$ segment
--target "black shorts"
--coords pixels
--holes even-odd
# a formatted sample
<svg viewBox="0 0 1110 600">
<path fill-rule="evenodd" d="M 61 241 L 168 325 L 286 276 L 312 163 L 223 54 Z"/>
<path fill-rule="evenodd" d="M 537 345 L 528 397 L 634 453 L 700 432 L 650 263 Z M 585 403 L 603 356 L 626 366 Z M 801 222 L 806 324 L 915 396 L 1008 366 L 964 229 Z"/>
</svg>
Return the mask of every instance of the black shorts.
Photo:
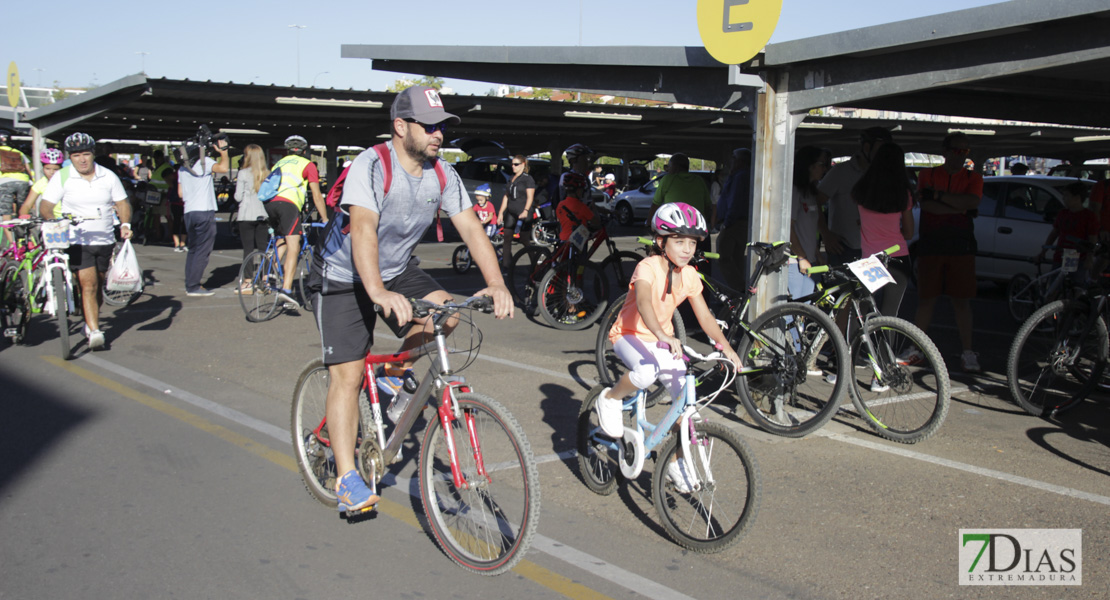
<svg viewBox="0 0 1110 600">
<path fill-rule="evenodd" d="M 69 266 L 72 271 L 77 271 L 95 266 L 98 272 L 105 273 L 108 269 L 115 249 L 115 244 L 105 244 L 103 245 L 71 245 L 67 250 L 69 257 Z"/>
<path fill-rule="evenodd" d="M 352 291 L 316 296 L 316 309 L 317 325 L 320 331 L 324 365 L 330 365 L 344 363 L 363 359 L 373 345 L 373 331 L 377 318 L 373 303 L 362 285 L 356 284 Z M 411 259 L 404 272 L 384 284 L 386 289 L 409 298 L 423 298 L 434 292 L 444 290 L 439 284 L 417 266 L 415 259 Z M 392 315 L 383 319 L 395 336 L 401 337 L 407 324 L 399 324 Z"/>
<path fill-rule="evenodd" d="M 266 210 L 276 235 L 284 236 L 297 235 L 301 235 L 301 212 L 293 203 L 277 200 L 273 200 L 265 204 Z"/>
</svg>

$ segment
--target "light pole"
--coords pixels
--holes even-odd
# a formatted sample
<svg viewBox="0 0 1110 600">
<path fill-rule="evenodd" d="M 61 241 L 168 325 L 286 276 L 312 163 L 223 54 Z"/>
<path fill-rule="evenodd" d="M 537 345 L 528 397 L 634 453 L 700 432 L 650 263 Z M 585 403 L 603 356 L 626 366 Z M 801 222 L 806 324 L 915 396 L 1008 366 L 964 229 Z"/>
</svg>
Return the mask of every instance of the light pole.
<svg viewBox="0 0 1110 600">
<path fill-rule="evenodd" d="M 151 52 L 143 51 L 135 52 L 135 54 L 141 56 L 141 63 L 142 67 L 141 70 L 141 74 L 145 75 L 145 56 L 149 55 Z"/>
<path fill-rule="evenodd" d="M 316 86 L 316 82 L 319 76 L 326 74 L 329 74 L 329 72 L 325 71 L 324 72 L 320 72 L 315 75 L 312 86 L 314 89 Z"/>
<path fill-rule="evenodd" d="M 297 86 L 300 87 L 300 31 L 308 26 L 295 24 L 287 26 L 290 28 L 295 28 L 297 31 Z"/>
<path fill-rule="evenodd" d="M 34 68 L 33 70 L 37 72 L 38 72 L 38 78 L 37 87 L 42 87 L 41 81 L 42 77 L 42 72 L 46 69 L 40 68 Z"/>
</svg>

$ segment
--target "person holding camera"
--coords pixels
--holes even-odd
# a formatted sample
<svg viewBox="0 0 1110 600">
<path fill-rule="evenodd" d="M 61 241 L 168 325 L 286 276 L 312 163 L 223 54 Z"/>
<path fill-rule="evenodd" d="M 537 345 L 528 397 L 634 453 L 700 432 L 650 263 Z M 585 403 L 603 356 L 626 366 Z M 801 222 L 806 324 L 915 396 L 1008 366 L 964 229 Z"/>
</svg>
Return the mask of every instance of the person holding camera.
<svg viewBox="0 0 1110 600">
<path fill-rule="evenodd" d="M 919 175 L 917 190 L 921 211 L 920 238 L 918 244 L 918 280 L 919 302 L 915 320 L 918 327 L 926 333 L 931 322 L 937 298 L 943 293 L 950 297 L 962 347 L 961 364 L 965 372 L 980 372 L 978 356 L 972 349 L 972 314 L 970 301 L 976 294 L 975 258 L 977 246 L 974 234 L 974 218 L 983 193 L 983 176 L 963 166 L 970 152 L 970 141 L 966 133 L 954 132 L 945 137 L 942 145 L 944 161 L 943 165 L 924 170 Z M 911 364 L 925 358 L 914 348 L 901 362 Z"/>
<path fill-rule="evenodd" d="M 202 135 L 182 149 L 183 166 L 178 170 L 178 193 L 184 204 L 184 216 L 185 231 L 191 246 L 185 265 L 185 287 L 187 296 L 212 296 L 215 292 L 201 287 L 201 278 L 207 267 L 209 257 L 214 245 L 216 233 L 215 213 L 217 209 L 213 173 L 226 173 L 230 172 L 229 142 L 226 136 L 209 137 Z M 207 156 L 207 150 L 210 146 L 221 156 L 218 162 Z"/>
</svg>

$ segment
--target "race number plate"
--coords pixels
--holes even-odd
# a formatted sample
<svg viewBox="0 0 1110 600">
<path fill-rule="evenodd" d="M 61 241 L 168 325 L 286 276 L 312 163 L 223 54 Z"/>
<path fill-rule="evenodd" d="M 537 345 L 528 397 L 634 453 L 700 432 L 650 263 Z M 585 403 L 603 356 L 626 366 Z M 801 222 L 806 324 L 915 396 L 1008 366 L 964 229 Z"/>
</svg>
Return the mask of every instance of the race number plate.
<svg viewBox="0 0 1110 600">
<path fill-rule="evenodd" d="M 1064 273 L 1072 273 L 1077 271 L 1079 267 L 1079 252 L 1075 249 L 1064 249 L 1062 252 L 1062 263 L 1061 268 Z"/>
<path fill-rule="evenodd" d="M 162 198 L 162 193 L 157 190 L 147 190 L 144 199 L 144 203 L 148 205 L 157 205 L 161 204 Z"/>
<path fill-rule="evenodd" d="M 584 249 L 589 238 L 589 229 L 584 225 L 579 225 L 572 233 L 569 239 L 574 248 L 580 250 Z"/>
<path fill-rule="evenodd" d="M 70 223 L 67 221 L 48 221 L 42 223 L 41 231 L 43 243 L 47 249 L 67 249 L 70 245 Z"/>
<path fill-rule="evenodd" d="M 858 261 L 853 262 L 848 265 L 850 269 L 864 285 L 872 294 L 886 284 L 895 282 L 894 278 L 881 262 L 873 256 L 869 256 Z"/>
</svg>

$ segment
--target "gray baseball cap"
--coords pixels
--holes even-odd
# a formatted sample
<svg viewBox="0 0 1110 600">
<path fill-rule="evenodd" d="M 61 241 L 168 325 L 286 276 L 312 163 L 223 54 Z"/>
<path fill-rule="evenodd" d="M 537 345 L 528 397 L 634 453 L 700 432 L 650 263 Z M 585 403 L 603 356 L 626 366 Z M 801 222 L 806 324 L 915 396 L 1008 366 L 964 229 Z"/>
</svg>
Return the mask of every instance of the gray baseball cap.
<svg viewBox="0 0 1110 600">
<path fill-rule="evenodd" d="M 459 117 L 445 111 L 438 91 L 433 88 L 425 86 L 412 86 L 399 93 L 396 97 L 391 108 L 391 119 L 410 118 L 425 124 L 437 124 L 449 120 L 451 125 L 458 125 L 461 121 Z"/>
</svg>

